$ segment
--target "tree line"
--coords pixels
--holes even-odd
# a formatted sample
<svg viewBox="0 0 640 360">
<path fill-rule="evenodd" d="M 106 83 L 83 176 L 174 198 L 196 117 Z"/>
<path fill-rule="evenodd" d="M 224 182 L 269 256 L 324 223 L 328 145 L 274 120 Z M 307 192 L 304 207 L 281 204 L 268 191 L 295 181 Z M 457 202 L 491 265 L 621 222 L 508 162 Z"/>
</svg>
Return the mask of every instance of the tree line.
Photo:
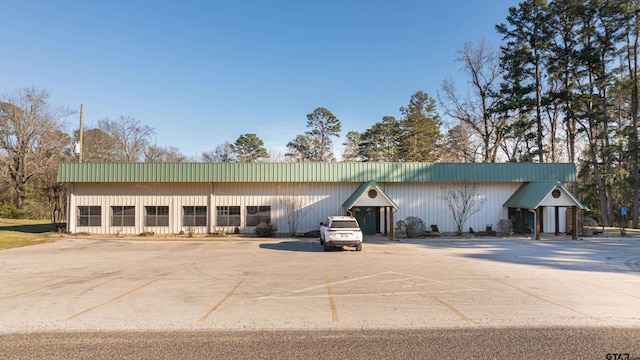
<svg viewBox="0 0 640 360">
<path fill-rule="evenodd" d="M 459 123 L 449 129 L 447 146 L 456 157 L 465 161 L 501 161 L 572 162 L 579 166 L 579 181 L 573 189 L 596 219 L 609 226 L 624 220 L 619 211 L 624 206 L 631 210 L 630 219 L 634 228 L 638 228 L 639 175 L 638 120 L 638 37 L 640 26 L 640 5 L 638 0 L 528 0 L 510 8 L 505 22 L 496 26 L 496 30 L 502 37 L 501 47 L 494 49 L 483 41 L 462 46 L 457 54 L 469 83 L 464 93 L 458 92 L 453 81 L 444 81 L 440 98 L 444 113 Z"/>
<path fill-rule="evenodd" d="M 461 45 L 455 54 L 465 81 L 461 84 L 445 78 L 434 98 L 422 91 L 413 92 L 407 104 L 399 108 L 399 117 L 386 115 L 363 131 L 347 131 L 342 144 L 345 151 L 337 157 L 333 151 L 333 144 L 343 131 L 341 121 L 328 108 L 318 107 L 306 116 L 306 130 L 286 144 L 287 152 L 283 156 L 268 153 L 258 133 L 241 134 L 233 143 L 225 142 L 195 158 L 189 158 L 173 146 L 161 146 L 153 143 L 154 129 L 130 116 L 99 120 L 96 126 L 83 131 L 83 161 L 133 162 L 196 161 L 221 162 L 290 161 L 303 162 L 353 161 L 480 162 L 573 162 L 579 166 L 579 181 L 572 187 L 594 217 L 609 225 L 621 220 L 618 209 L 623 205 L 629 208 L 633 227 L 638 227 L 639 178 L 638 119 L 638 43 L 640 0 L 526 0 L 510 8 L 504 23 L 496 25 L 496 31 L 503 39 L 498 47 L 482 39 Z M 73 161 L 72 144 L 80 137 L 77 131 L 66 135 L 60 121 L 74 112 L 48 104 L 49 93 L 28 87 L 7 94 L 0 101 L 0 158 L 5 182 L 2 201 L 41 216 L 30 207 L 56 195 L 55 171 L 58 161 Z"/>
</svg>

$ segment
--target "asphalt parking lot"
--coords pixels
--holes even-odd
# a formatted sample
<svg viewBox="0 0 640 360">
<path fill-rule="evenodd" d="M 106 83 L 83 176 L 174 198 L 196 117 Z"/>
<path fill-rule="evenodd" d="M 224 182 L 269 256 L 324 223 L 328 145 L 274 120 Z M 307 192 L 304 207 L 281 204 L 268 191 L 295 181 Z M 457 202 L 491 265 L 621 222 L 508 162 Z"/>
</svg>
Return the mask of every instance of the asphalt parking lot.
<svg viewBox="0 0 640 360">
<path fill-rule="evenodd" d="M 61 331 L 198 330 L 284 330 L 469 328 L 574 326 L 587 327 L 640 327 L 640 239 L 607 239 L 544 241 L 485 239 L 469 241 L 440 239 L 391 242 L 381 238 L 367 238 L 362 252 L 348 250 L 324 252 L 317 239 L 198 239 L 162 240 L 63 238 L 54 243 L 0 251 L 0 333 Z"/>
</svg>

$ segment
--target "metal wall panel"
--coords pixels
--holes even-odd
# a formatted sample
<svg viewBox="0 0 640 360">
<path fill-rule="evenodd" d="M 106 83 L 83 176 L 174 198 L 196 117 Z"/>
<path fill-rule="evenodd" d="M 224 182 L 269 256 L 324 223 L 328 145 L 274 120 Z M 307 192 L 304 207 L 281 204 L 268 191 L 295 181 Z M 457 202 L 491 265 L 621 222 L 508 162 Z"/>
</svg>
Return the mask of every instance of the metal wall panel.
<svg viewBox="0 0 640 360">
<path fill-rule="evenodd" d="M 209 184 L 183 184 L 179 183 L 161 184 L 135 184 L 128 186 L 113 183 L 107 184 L 74 184 L 73 202 L 69 204 L 70 221 L 69 232 L 86 232 L 102 234 L 138 234 L 151 231 L 158 234 L 175 234 L 189 229 L 182 226 L 182 206 L 186 205 L 199 206 L 207 206 L 209 199 Z M 77 207 L 82 205 L 102 206 L 102 221 L 100 227 L 76 227 Z M 117 227 L 111 226 L 111 209 L 113 205 L 135 206 L 135 227 Z M 170 226 L 166 227 L 148 226 L 144 225 L 145 206 L 169 206 L 169 220 Z M 205 233 L 209 231 L 208 227 L 194 227 L 194 233 Z"/>
<path fill-rule="evenodd" d="M 213 184 L 175 183 L 158 184 L 140 183 L 127 186 L 120 184 L 76 184 L 70 187 L 69 231 L 76 232 L 137 234 L 146 231 L 153 231 L 159 234 L 175 234 L 189 229 L 182 225 L 182 206 L 208 206 L 208 226 L 192 228 L 197 234 L 220 230 L 232 232 L 232 227 L 219 228 L 216 223 L 216 206 L 241 206 L 241 231 L 247 233 L 253 232 L 254 228 L 245 226 L 246 206 L 256 206 L 267 205 L 271 207 L 271 218 L 281 233 L 289 232 L 286 214 L 280 199 L 292 194 L 302 197 L 306 215 L 300 219 L 298 233 L 319 229 L 319 223 L 327 216 L 345 213 L 341 206 L 358 187 L 359 183 L 222 183 Z M 436 224 L 442 232 L 455 232 L 455 224 L 442 197 L 442 188 L 456 184 L 440 183 L 421 184 L 413 183 L 378 183 L 399 207 L 393 219 L 399 221 L 413 215 L 423 220 L 426 225 Z M 486 200 L 482 210 L 471 217 L 464 227 L 464 233 L 471 227 L 477 231 L 483 231 L 487 225 L 497 226 L 498 220 L 508 218 L 507 211 L 502 205 L 520 187 L 518 183 L 478 184 L 479 192 Z M 102 227 L 76 227 L 77 205 L 97 205 L 102 206 Z M 117 228 L 110 226 L 112 205 L 132 205 L 136 207 L 136 226 Z M 169 206 L 170 227 L 144 227 L 144 207 L 150 205 Z M 545 232 L 555 229 L 553 207 L 544 211 Z M 561 215 L 561 230 L 565 226 Z"/>
<path fill-rule="evenodd" d="M 298 233 L 319 229 L 319 224 L 325 216 L 336 214 L 344 214 L 340 204 L 358 187 L 353 184 L 336 183 L 316 184 L 285 183 L 279 184 L 272 183 L 268 184 L 248 184 L 227 183 L 223 184 L 215 184 L 212 208 L 214 215 L 216 206 L 240 206 L 241 212 L 242 232 L 254 232 L 254 227 L 244 227 L 246 206 L 257 206 L 266 205 L 271 206 L 271 220 L 277 227 L 279 232 L 288 232 L 288 225 L 286 213 L 280 199 L 294 194 L 303 198 L 304 215 L 299 221 Z M 227 227 L 214 229 L 230 232 L 232 228 Z"/>
<path fill-rule="evenodd" d="M 454 232 L 456 227 L 446 203 L 443 199 L 443 187 L 455 186 L 455 184 L 440 183 L 424 185 L 416 184 L 388 184 L 385 188 L 385 192 L 394 199 L 399 208 L 394 217 L 395 222 L 410 216 L 415 216 L 423 220 L 428 229 L 431 224 L 437 225 L 441 232 Z M 467 232 L 470 226 L 476 231 L 483 231 L 487 225 L 494 225 L 494 229 L 500 219 L 507 219 L 507 209 L 502 206 L 504 203 L 519 186 L 519 184 L 482 184 L 478 185 L 479 194 L 486 200 L 481 211 L 471 217 L 464 226 L 463 232 Z"/>
<path fill-rule="evenodd" d="M 542 232 L 547 233 L 555 233 L 555 206 L 543 207 L 543 227 Z M 566 233 L 567 213 L 567 207 L 559 207 L 558 210 L 559 214 L 558 218 L 559 222 L 559 229 L 561 233 Z"/>
</svg>

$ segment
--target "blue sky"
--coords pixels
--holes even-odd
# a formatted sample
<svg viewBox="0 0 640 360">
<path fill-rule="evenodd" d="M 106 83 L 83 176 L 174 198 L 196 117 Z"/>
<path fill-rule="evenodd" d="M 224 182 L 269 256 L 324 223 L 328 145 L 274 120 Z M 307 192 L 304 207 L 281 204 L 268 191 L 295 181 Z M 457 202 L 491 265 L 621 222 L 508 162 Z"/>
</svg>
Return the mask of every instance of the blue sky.
<svg viewBox="0 0 640 360">
<path fill-rule="evenodd" d="M 132 116 L 155 129 L 155 142 L 162 146 L 175 146 L 188 156 L 196 157 L 226 141 L 233 143 L 242 133 L 257 133 L 269 151 L 285 152 L 287 143 L 306 131 L 306 115 L 318 107 L 327 107 L 342 121 L 342 137 L 334 141 L 334 151 L 339 157 L 346 134 L 349 130 L 364 131 L 386 115 L 400 117 L 399 108 L 407 104 L 412 94 L 420 89 L 435 98 L 443 80 L 452 76 L 461 88 L 464 84 L 454 52 L 465 42 L 485 38 L 498 47 L 501 38 L 495 33 L 495 25 L 504 22 L 510 6 L 518 5 L 516 0 L 461 0 L 437 1 L 422 0 L 264 1 L 253 0 L 203 1 L 129 1 L 4 0 L 0 19 L 0 33 L 4 34 L 0 62 L 0 93 L 31 86 L 50 91 L 52 103 L 77 109 L 84 103 L 86 126 L 94 127 L 99 119 Z M 78 115 L 67 119 L 69 133 L 78 126 Z"/>
</svg>

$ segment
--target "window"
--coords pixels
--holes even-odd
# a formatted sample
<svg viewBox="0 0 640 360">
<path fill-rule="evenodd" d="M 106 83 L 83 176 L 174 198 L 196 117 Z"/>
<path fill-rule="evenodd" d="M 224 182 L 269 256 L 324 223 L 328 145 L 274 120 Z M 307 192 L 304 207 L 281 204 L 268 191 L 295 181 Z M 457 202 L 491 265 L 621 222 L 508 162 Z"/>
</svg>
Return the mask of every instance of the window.
<svg viewBox="0 0 640 360">
<path fill-rule="evenodd" d="M 183 206 L 183 226 L 207 226 L 207 206 Z"/>
<path fill-rule="evenodd" d="M 112 206 L 111 209 L 112 212 L 111 223 L 112 226 L 135 226 L 135 206 Z"/>
<path fill-rule="evenodd" d="M 78 206 L 78 226 L 101 226 L 101 206 Z"/>
<path fill-rule="evenodd" d="M 145 213 L 146 211 L 145 220 L 145 226 L 169 226 L 169 206 L 145 206 Z"/>
<path fill-rule="evenodd" d="M 357 228 L 359 227 L 356 221 L 352 220 L 334 220 L 331 224 L 331 228 Z"/>
<path fill-rule="evenodd" d="M 256 226 L 263 222 L 270 223 L 270 206 L 247 206 L 246 209 L 247 213 L 246 214 L 246 226 Z"/>
<path fill-rule="evenodd" d="M 217 206 L 217 218 L 216 222 L 217 226 L 240 226 L 240 206 Z"/>
</svg>

